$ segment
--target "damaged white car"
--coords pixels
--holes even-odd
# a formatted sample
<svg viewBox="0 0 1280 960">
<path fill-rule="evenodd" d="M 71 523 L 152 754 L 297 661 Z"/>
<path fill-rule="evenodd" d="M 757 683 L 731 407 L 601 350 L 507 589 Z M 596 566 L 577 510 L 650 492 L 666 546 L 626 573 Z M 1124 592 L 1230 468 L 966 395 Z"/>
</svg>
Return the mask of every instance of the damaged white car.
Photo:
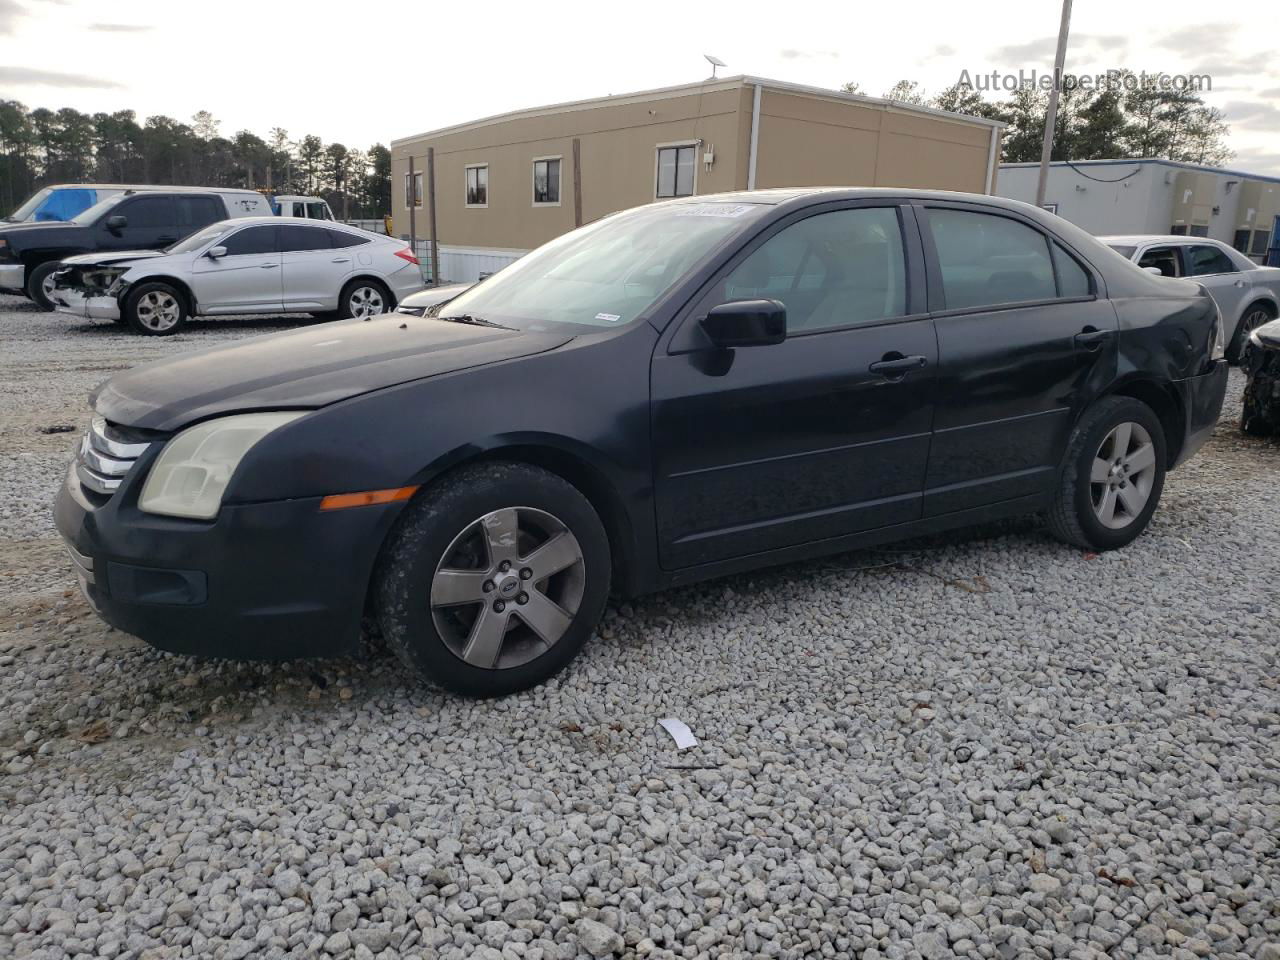
<svg viewBox="0 0 1280 960">
<path fill-rule="evenodd" d="M 281 222 L 277 217 L 254 217 L 221 222 L 163 250 L 84 254 L 65 259 L 54 275 L 50 298 L 58 311 L 73 316 L 117 321 L 144 335 L 168 335 L 177 332 L 190 317 L 259 313 L 305 313 L 330 318 L 368 317 L 391 311 L 405 297 L 424 286 L 418 260 L 405 242 L 336 223 Z"/>
</svg>

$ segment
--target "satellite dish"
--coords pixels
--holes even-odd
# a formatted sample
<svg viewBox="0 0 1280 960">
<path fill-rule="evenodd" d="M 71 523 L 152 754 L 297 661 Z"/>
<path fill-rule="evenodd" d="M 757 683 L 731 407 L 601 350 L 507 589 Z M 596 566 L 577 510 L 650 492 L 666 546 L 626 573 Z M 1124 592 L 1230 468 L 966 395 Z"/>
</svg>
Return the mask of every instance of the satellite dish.
<svg viewBox="0 0 1280 960">
<path fill-rule="evenodd" d="M 728 65 L 715 56 L 704 54 L 704 59 L 713 67 L 712 78 L 716 78 L 716 69 L 720 67 L 725 67 Z"/>
</svg>

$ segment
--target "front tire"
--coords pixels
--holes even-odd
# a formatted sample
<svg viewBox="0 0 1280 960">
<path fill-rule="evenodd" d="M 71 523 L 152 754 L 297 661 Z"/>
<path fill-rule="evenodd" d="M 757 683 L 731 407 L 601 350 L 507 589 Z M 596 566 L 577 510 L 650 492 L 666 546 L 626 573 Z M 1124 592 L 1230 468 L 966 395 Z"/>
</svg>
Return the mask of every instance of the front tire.
<svg viewBox="0 0 1280 960">
<path fill-rule="evenodd" d="M 557 673 L 577 655 L 599 622 L 610 589 L 611 549 L 603 524 L 588 500 L 566 480 L 539 468 L 519 463 L 486 463 L 460 469 L 414 499 L 401 516 L 384 552 L 375 583 L 375 610 L 388 647 L 418 676 L 460 694 L 479 697 L 504 695 L 536 685 Z"/>
<path fill-rule="evenodd" d="M 29 270 L 26 278 L 25 289 L 26 296 L 36 304 L 41 310 L 50 311 L 56 309 L 51 297 L 53 290 L 53 274 L 60 265 L 59 261 L 51 261 L 39 264 Z"/>
<path fill-rule="evenodd" d="M 1060 540 L 1089 550 L 1104 551 L 1126 546 L 1145 530 L 1159 502 L 1166 474 L 1167 446 L 1161 422 L 1148 405 L 1129 397 L 1106 397 L 1086 411 L 1072 433 L 1054 501 L 1048 515 L 1050 531 Z"/>
<path fill-rule="evenodd" d="M 177 289 L 163 282 L 141 283 L 129 293 L 124 303 L 123 317 L 126 324 L 133 332 L 148 336 L 167 336 L 178 332 L 186 322 L 189 313 L 185 298 Z"/>
<path fill-rule="evenodd" d="M 1225 357 L 1230 365 L 1240 365 L 1249 336 L 1253 330 L 1273 319 L 1270 311 L 1262 305 L 1254 305 L 1248 309 L 1241 319 L 1225 352 Z"/>
<path fill-rule="evenodd" d="M 341 319 L 360 318 L 366 319 L 390 312 L 393 306 L 391 294 L 386 286 L 379 281 L 368 279 L 356 279 L 345 285 L 340 295 L 338 315 Z"/>
</svg>

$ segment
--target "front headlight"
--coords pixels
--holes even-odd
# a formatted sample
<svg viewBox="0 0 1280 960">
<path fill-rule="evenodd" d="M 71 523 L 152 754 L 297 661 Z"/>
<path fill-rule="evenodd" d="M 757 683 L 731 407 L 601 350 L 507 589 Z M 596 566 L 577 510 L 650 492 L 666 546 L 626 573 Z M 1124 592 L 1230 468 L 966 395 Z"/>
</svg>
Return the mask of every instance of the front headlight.
<svg viewBox="0 0 1280 960">
<path fill-rule="evenodd" d="M 210 520 L 217 514 L 227 485 L 238 464 L 251 447 L 272 431 L 304 415 L 303 411 L 234 415 L 205 422 L 185 430 L 168 443 L 151 469 L 139 500 L 139 508 L 149 513 Z"/>
<path fill-rule="evenodd" d="M 1225 339 L 1224 326 L 1221 311 L 1215 308 L 1215 317 L 1210 359 L 1213 361 L 1222 360 L 1225 356 Z"/>
</svg>

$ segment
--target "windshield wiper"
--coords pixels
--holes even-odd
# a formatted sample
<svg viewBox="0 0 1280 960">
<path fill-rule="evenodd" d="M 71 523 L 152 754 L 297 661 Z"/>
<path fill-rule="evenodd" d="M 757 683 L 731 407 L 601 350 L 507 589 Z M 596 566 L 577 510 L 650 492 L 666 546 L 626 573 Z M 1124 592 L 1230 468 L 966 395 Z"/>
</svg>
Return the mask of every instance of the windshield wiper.
<svg viewBox="0 0 1280 960">
<path fill-rule="evenodd" d="M 467 314 L 452 316 L 437 316 L 436 319 L 445 321 L 462 323 L 488 327 L 505 330 L 514 330 L 514 328 L 508 327 L 482 318 Z"/>
</svg>

